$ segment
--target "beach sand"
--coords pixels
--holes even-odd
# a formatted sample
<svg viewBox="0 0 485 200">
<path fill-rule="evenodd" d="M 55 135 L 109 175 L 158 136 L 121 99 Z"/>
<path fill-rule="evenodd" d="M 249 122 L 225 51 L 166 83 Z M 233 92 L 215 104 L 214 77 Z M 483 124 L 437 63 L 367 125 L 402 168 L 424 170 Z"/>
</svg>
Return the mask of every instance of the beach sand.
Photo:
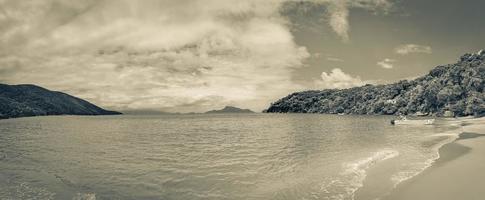
<svg viewBox="0 0 485 200">
<path fill-rule="evenodd" d="M 476 119 L 463 119 L 463 130 L 458 139 L 451 143 L 445 145 L 439 149 L 440 158 L 430 167 L 420 174 L 400 184 L 387 196 L 381 199 L 386 200 L 480 200 L 485 200 L 485 136 L 485 117 Z"/>
</svg>

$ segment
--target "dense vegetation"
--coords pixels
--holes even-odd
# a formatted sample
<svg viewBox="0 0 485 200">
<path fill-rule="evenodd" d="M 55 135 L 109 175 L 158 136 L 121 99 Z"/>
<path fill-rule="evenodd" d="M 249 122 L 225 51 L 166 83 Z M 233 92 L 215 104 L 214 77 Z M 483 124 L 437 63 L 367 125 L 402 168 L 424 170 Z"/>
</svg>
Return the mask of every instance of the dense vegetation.
<svg viewBox="0 0 485 200">
<path fill-rule="evenodd" d="M 464 54 L 457 63 L 437 67 L 432 70 L 426 75 L 411 81 L 404 80 L 397 83 L 385 85 L 367 85 L 360 87 L 339 90 L 337 89 L 330 89 L 318 91 L 307 91 L 294 93 L 275 102 L 265 112 L 298 113 L 328 113 L 333 114 L 337 113 L 356 114 L 385 114 L 389 115 L 404 114 L 414 114 L 419 112 L 439 116 L 447 111 L 451 111 L 455 116 L 465 116 L 470 115 L 481 116 L 485 116 L 485 95 L 484 91 L 485 81 L 485 52 L 483 50 L 475 54 Z"/>
<path fill-rule="evenodd" d="M 64 93 L 52 91 L 33 85 L 12 85 L 0 84 L 0 118 L 8 118 L 45 115 L 61 115 L 65 114 L 70 115 L 107 115 L 120 114 L 122 113 L 105 110 L 86 101 L 69 95 Z"/>
</svg>

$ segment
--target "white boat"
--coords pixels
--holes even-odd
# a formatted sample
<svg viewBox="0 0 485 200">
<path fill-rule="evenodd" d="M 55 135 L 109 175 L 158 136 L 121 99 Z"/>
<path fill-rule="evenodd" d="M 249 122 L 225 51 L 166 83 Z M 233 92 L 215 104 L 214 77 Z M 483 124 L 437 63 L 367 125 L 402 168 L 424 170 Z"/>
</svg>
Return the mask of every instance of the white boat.
<svg viewBox="0 0 485 200">
<path fill-rule="evenodd" d="M 415 113 L 414 116 L 423 117 L 423 116 L 427 116 L 428 114 L 429 113 L 424 113 L 419 111 Z"/>
<path fill-rule="evenodd" d="M 396 125 L 430 125 L 434 124 L 435 120 L 436 119 L 432 119 L 414 120 L 403 119 L 399 120 L 391 120 L 391 124 Z"/>
</svg>

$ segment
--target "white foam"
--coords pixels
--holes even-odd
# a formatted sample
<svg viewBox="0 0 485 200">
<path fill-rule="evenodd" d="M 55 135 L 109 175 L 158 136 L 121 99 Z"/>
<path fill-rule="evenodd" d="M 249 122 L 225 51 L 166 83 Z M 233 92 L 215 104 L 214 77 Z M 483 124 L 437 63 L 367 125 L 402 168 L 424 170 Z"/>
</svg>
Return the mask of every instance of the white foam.
<svg viewBox="0 0 485 200">
<path fill-rule="evenodd" d="M 92 193 L 76 193 L 78 194 L 71 199 L 73 200 L 96 200 L 96 194 Z"/>
<path fill-rule="evenodd" d="M 441 137 L 445 136 L 448 137 L 448 138 L 439 142 L 431 147 L 431 151 L 432 151 L 429 156 L 424 162 L 418 163 L 413 163 L 410 169 L 400 171 L 391 177 L 391 180 L 396 188 L 399 184 L 416 176 L 428 168 L 432 166 L 434 162 L 440 158 L 439 149 L 443 146 L 456 140 L 459 136 L 460 132 L 458 131 L 451 131 L 447 132 L 430 135 L 430 137 Z"/>
<path fill-rule="evenodd" d="M 321 190 L 326 193 L 330 194 L 329 188 L 335 188 L 333 187 L 341 188 L 344 192 L 337 192 L 332 195 L 325 197 L 325 199 L 340 200 L 349 199 L 353 199 L 356 191 L 363 186 L 363 183 L 367 175 L 367 170 L 371 167 L 379 162 L 396 157 L 400 154 L 398 151 L 390 149 L 383 149 L 385 150 L 378 151 L 374 153 L 370 156 L 356 161 L 344 164 L 344 169 L 339 178 L 331 181 L 329 183 L 322 185 Z"/>
<path fill-rule="evenodd" d="M 351 187 L 348 188 L 347 193 L 352 195 L 351 196 L 353 200 L 356 191 L 363 186 L 363 182 L 367 174 L 367 170 L 378 162 L 393 158 L 399 155 L 399 152 L 394 150 L 387 149 L 375 153 L 371 156 L 353 163 L 347 164 L 347 168 L 344 173 L 344 175 L 352 175 L 351 183 Z"/>
</svg>

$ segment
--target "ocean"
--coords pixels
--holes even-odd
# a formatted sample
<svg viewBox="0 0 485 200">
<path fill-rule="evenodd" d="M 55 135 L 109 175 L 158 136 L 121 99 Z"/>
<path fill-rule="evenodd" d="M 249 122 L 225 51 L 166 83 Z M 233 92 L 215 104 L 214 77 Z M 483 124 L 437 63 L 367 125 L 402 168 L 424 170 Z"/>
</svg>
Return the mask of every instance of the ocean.
<svg viewBox="0 0 485 200">
<path fill-rule="evenodd" d="M 332 200 L 375 199 L 386 195 L 398 184 L 418 174 L 431 165 L 439 157 L 438 148 L 454 140 L 461 126 L 438 122 L 431 126 L 394 126 L 390 124 L 391 116 L 369 116 L 302 114 L 195 114 L 190 115 L 164 115 L 142 116 L 131 115 L 113 116 L 47 116 L 0 120 L 0 199 L 202 199 L 213 200 L 226 199 L 230 200 L 247 199 L 325 199 Z"/>
</svg>

